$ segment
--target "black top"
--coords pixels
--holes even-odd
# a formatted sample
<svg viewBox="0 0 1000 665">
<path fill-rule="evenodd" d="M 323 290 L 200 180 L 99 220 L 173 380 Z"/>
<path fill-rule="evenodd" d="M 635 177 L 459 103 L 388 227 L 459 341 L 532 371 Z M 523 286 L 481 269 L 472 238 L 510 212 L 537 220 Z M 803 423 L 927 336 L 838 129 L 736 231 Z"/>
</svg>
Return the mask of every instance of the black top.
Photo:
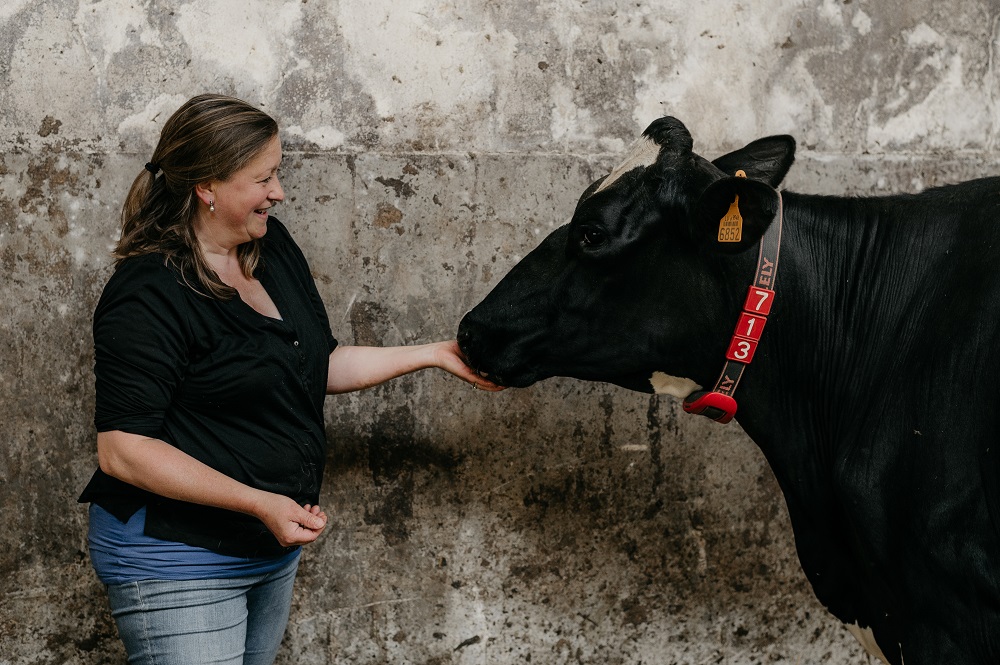
<svg viewBox="0 0 1000 665">
<path fill-rule="evenodd" d="M 119 430 L 166 441 L 202 462 L 249 486 L 289 496 L 301 504 L 318 504 L 326 452 L 323 413 L 329 354 L 336 346 L 324 307 L 304 257 L 280 221 L 270 217 L 262 245 L 262 259 L 257 276 L 280 312 L 281 321 L 260 314 L 236 296 L 229 300 L 212 299 L 183 284 L 178 271 L 165 265 L 163 255 L 150 255 L 123 260 L 105 287 L 94 315 L 96 398 L 95 424 L 98 431 Z M 96 503 L 124 521 L 143 505 L 147 505 L 146 535 L 182 542 L 237 556 L 265 556 L 287 552 L 259 520 L 248 515 L 162 498 L 108 476 L 98 469 L 79 500 Z"/>
</svg>

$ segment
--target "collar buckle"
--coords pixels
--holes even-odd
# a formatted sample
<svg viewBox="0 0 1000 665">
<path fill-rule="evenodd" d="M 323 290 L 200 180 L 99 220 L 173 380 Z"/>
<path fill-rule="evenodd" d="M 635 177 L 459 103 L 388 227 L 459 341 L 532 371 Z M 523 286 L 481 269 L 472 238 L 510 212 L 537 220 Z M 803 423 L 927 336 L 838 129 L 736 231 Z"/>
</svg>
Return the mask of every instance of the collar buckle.
<svg viewBox="0 0 1000 665">
<path fill-rule="evenodd" d="M 721 424 L 725 424 L 731 421 L 736 414 L 737 404 L 733 397 L 714 391 L 697 391 L 683 401 L 683 408 L 685 412 L 707 417 Z"/>
</svg>

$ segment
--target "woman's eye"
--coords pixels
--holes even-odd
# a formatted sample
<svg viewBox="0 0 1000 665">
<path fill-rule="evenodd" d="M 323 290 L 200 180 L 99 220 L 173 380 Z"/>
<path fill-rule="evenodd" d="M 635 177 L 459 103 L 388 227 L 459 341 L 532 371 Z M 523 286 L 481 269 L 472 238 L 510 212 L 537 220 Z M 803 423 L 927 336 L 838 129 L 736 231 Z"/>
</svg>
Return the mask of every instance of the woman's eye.
<svg viewBox="0 0 1000 665">
<path fill-rule="evenodd" d="M 591 247 L 595 247 L 604 244 L 607 238 L 606 234 L 602 231 L 594 228 L 585 229 L 582 234 L 582 242 L 584 246 Z"/>
</svg>

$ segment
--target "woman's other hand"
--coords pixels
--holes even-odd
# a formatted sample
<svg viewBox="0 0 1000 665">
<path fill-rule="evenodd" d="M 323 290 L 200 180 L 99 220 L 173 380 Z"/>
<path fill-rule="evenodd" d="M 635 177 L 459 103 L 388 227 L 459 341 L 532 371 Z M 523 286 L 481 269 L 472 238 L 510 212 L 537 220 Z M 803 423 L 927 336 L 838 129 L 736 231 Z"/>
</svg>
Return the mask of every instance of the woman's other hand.
<svg viewBox="0 0 1000 665">
<path fill-rule="evenodd" d="M 323 531 L 327 523 L 327 516 L 317 505 L 309 505 L 301 506 L 289 497 L 265 492 L 266 497 L 262 500 L 256 515 L 271 532 L 282 546 L 286 547 L 305 544 L 315 541 Z"/>
</svg>

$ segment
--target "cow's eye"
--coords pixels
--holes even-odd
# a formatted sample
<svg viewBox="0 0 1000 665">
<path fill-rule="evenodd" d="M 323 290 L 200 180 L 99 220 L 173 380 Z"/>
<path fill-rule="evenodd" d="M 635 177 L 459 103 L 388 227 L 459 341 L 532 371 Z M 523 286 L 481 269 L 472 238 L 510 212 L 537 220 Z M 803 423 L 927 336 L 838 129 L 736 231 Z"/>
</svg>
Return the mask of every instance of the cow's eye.
<svg viewBox="0 0 1000 665">
<path fill-rule="evenodd" d="M 582 243 L 585 247 L 596 247 L 604 244 L 607 240 L 607 235 L 603 230 L 591 227 L 583 230 L 581 235 Z"/>
</svg>

